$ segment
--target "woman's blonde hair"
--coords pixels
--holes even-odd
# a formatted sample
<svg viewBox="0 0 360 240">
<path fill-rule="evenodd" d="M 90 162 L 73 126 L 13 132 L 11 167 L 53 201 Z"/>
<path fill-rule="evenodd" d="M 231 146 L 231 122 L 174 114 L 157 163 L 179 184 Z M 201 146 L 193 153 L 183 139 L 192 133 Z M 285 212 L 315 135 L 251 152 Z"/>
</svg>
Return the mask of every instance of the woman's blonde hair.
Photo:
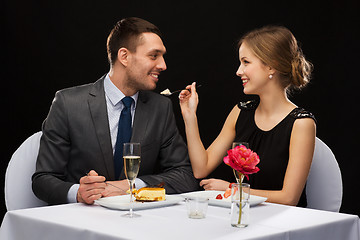
<svg viewBox="0 0 360 240">
<path fill-rule="evenodd" d="M 280 78 L 282 86 L 288 90 L 293 88 L 297 89 L 301 89 L 309 83 L 313 65 L 305 59 L 301 49 L 298 45 L 297 41 L 291 32 L 287 28 L 280 26 L 267 26 L 254 30 L 244 35 L 240 40 L 238 44 L 239 48 L 245 42 L 247 47 L 249 47 L 258 58 L 265 64 L 273 68 L 284 77 Z"/>
</svg>

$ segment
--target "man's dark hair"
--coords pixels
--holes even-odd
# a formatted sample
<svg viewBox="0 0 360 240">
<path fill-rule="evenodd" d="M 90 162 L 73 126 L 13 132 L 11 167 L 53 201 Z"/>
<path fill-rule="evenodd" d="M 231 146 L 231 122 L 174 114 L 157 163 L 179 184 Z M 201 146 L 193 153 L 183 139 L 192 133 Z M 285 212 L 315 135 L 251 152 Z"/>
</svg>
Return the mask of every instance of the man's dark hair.
<svg viewBox="0 0 360 240">
<path fill-rule="evenodd" d="M 133 17 L 129 17 L 131 18 L 126 18 L 121 20 L 117 22 L 115 26 L 110 33 L 107 39 L 107 47 L 108 59 L 111 66 L 114 65 L 117 58 L 118 50 L 123 47 L 127 48 L 129 51 L 134 52 L 136 51 L 136 47 L 142 42 L 139 36 L 143 33 L 147 32 L 151 32 L 156 34 L 161 38 L 161 33 L 159 29 L 153 24 L 145 20 L 139 18 Z"/>
</svg>

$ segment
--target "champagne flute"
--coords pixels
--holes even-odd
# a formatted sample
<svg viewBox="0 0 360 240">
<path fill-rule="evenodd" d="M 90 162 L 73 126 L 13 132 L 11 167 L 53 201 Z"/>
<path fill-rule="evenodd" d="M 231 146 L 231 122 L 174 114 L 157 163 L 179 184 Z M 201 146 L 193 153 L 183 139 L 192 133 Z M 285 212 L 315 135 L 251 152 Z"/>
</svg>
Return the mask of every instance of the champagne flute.
<svg viewBox="0 0 360 240">
<path fill-rule="evenodd" d="M 123 149 L 124 169 L 125 174 L 127 179 L 128 179 L 130 187 L 130 209 L 128 213 L 122 216 L 132 218 L 136 217 L 140 217 L 140 215 L 138 214 L 133 213 L 133 189 L 134 183 L 139 171 L 141 160 L 141 148 L 140 143 L 124 143 Z"/>
<path fill-rule="evenodd" d="M 242 145 L 246 147 L 247 148 L 249 148 L 249 143 L 245 142 L 233 142 L 232 147 L 233 149 L 238 146 L 242 146 Z M 241 183 L 242 182 L 242 178 L 240 178 L 239 173 L 234 169 L 233 168 L 233 172 L 237 181 L 237 183 Z"/>
</svg>

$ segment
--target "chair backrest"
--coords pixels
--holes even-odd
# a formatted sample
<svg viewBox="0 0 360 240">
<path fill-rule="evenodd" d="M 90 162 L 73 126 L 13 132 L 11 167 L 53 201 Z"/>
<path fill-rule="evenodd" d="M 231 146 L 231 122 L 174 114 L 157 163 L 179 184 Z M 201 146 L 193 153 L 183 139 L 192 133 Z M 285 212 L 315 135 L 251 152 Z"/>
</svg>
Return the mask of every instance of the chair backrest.
<svg viewBox="0 0 360 240">
<path fill-rule="evenodd" d="M 343 190 L 341 172 L 338 164 L 334 155 L 329 147 L 323 142 L 318 138 L 316 138 L 314 154 L 313 159 L 306 186 L 307 206 L 308 208 L 338 212 L 341 206 Z"/>
<path fill-rule="evenodd" d="M 6 206 L 8 211 L 12 210 L 44 206 L 48 204 L 42 201 L 35 196 L 32 190 L 32 176 L 35 171 L 36 164 L 42 132 L 37 132 L 24 141 L 22 144 L 15 152 L 12 156 L 7 168 L 5 178 L 5 200 Z"/>
</svg>

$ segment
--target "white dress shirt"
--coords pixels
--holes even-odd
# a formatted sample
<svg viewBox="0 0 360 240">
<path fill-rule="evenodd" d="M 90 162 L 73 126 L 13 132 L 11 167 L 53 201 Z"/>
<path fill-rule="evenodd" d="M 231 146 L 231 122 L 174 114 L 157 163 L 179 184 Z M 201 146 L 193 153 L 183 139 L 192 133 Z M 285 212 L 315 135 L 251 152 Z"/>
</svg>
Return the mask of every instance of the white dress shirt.
<svg viewBox="0 0 360 240">
<path fill-rule="evenodd" d="M 113 154 L 115 150 L 115 146 L 117 138 L 119 118 L 124 105 L 121 100 L 126 96 L 114 85 L 109 76 L 109 74 L 107 74 L 104 80 L 104 86 L 108 117 L 109 125 L 113 152 Z M 77 194 L 80 184 L 73 184 L 69 190 L 67 195 L 68 203 L 77 203 Z M 132 97 L 134 101 L 131 107 L 132 125 L 133 124 L 135 112 L 139 92 L 130 97 Z M 140 178 L 135 178 L 135 185 L 138 189 L 147 185 Z"/>
</svg>

